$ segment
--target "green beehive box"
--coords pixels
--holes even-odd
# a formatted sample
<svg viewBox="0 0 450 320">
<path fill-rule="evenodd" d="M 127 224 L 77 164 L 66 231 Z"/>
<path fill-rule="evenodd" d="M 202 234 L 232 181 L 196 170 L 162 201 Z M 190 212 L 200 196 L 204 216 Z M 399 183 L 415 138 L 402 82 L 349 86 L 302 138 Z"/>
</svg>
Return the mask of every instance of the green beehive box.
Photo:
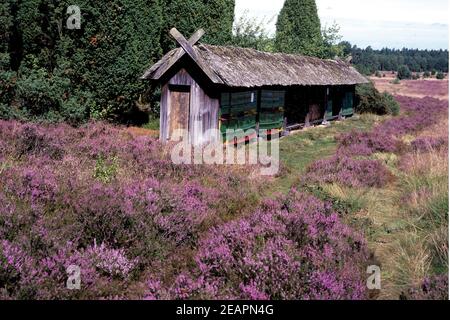
<svg viewBox="0 0 450 320">
<path fill-rule="evenodd" d="M 333 101 L 330 99 L 327 104 L 327 108 L 325 116 L 326 121 L 327 120 L 332 120 L 333 116 Z"/>
<path fill-rule="evenodd" d="M 352 116 L 354 113 L 354 109 L 353 104 L 354 106 L 353 97 L 353 93 L 351 92 L 346 92 L 344 97 L 343 102 L 342 115 L 345 116 Z"/>
<path fill-rule="evenodd" d="M 246 91 L 248 92 L 226 93 L 222 94 L 221 101 L 221 132 L 224 137 L 224 139 L 229 140 L 234 138 L 234 136 L 239 136 L 238 139 L 244 138 L 245 134 L 240 133 L 231 137 L 227 137 L 227 130 L 239 130 L 246 131 L 252 129 L 256 129 L 257 105 L 257 93 L 254 91 Z M 240 137 L 241 134 L 244 137 Z"/>
<path fill-rule="evenodd" d="M 282 128 L 284 119 L 285 91 L 269 90 L 263 90 L 261 93 L 261 108 L 259 116 L 259 129 L 278 129 Z"/>
<path fill-rule="evenodd" d="M 266 130 L 273 129 L 279 129 L 283 127 L 284 115 L 282 112 L 272 113 L 261 112 L 260 115 L 259 123 L 260 125 L 260 129 L 268 129 Z"/>
</svg>

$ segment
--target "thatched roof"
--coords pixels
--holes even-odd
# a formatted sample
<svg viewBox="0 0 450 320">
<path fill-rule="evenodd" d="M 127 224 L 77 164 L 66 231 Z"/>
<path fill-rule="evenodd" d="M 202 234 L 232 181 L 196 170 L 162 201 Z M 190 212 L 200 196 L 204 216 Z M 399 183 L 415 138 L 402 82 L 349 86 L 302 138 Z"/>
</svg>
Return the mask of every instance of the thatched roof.
<svg viewBox="0 0 450 320">
<path fill-rule="evenodd" d="M 193 47 L 197 61 L 195 61 L 213 83 L 225 85 L 231 87 L 251 87 L 305 85 L 351 85 L 368 82 L 368 80 L 349 64 L 339 60 L 323 60 L 318 58 L 287 54 L 262 52 L 251 49 L 200 44 Z M 184 55 L 182 47 L 169 52 L 143 75 L 142 79 L 149 79 L 158 80 Z"/>
</svg>

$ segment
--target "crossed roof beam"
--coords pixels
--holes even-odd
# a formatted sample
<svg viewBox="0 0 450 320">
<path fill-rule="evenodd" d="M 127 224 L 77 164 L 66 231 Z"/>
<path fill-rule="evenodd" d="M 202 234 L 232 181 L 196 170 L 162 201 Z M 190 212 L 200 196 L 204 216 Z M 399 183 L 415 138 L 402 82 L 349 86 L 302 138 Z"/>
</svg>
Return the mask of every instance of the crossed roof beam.
<svg viewBox="0 0 450 320">
<path fill-rule="evenodd" d="M 158 80 L 168 71 L 186 54 L 192 59 L 213 83 L 223 83 L 222 79 L 211 69 L 201 56 L 197 54 L 193 46 L 198 42 L 205 33 L 206 32 L 202 29 L 197 30 L 188 40 L 175 28 L 172 28 L 169 33 L 177 42 L 181 46 L 170 59 L 166 64 L 157 64 L 147 73 L 151 74 L 153 71 L 154 73 L 151 79 Z M 143 76 L 146 78 L 146 75 Z"/>
</svg>

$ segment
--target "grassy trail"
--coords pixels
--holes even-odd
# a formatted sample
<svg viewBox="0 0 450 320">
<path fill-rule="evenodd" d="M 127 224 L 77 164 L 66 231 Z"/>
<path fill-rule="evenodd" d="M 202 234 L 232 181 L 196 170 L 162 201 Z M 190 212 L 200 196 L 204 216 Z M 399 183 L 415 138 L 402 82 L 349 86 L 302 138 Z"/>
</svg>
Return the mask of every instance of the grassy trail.
<svg viewBox="0 0 450 320">
<path fill-rule="evenodd" d="M 422 280 L 433 274 L 447 273 L 448 241 L 447 231 L 448 225 L 448 153 L 433 150 L 425 154 L 411 152 L 404 154 L 374 154 L 372 158 L 383 161 L 393 175 L 392 182 L 382 188 L 346 188 L 335 184 L 323 185 L 323 190 L 332 198 L 344 202 L 352 209 L 346 218 L 347 222 L 365 234 L 369 246 L 382 270 L 382 289 L 378 295 L 378 299 L 397 299 L 412 286 L 420 286 Z M 356 130 L 368 131 L 387 118 L 370 115 L 363 115 L 341 122 L 335 122 L 331 126 L 302 131 L 280 140 L 280 154 L 283 173 L 273 181 L 268 195 L 278 192 L 287 193 L 291 187 L 296 185 L 310 164 L 317 160 L 332 156 L 338 147 L 334 137 L 338 134 Z M 436 137 L 447 136 L 448 119 L 444 117 L 436 126 L 412 136 L 402 138 L 411 141 L 420 136 L 429 136 Z M 407 160 L 407 168 L 401 167 L 402 160 Z"/>
<path fill-rule="evenodd" d="M 309 165 L 318 160 L 331 156 L 336 152 L 337 146 L 335 138 L 336 135 L 354 130 L 369 131 L 378 123 L 388 117 L 380 117 L 372 115 L 357 115 L 344 121 L 334 122 L 328 127 L 316 127 L 296 132 L 287 137 L 283 138 L 280 142 L 280 158 L 283 172 L 280 176 L 274 180 L 268 193 L 272 194 L 277 192 L 282 193 L 286 193 L 297 183 L 299 179 L 305 172 Z"/>
</svg>

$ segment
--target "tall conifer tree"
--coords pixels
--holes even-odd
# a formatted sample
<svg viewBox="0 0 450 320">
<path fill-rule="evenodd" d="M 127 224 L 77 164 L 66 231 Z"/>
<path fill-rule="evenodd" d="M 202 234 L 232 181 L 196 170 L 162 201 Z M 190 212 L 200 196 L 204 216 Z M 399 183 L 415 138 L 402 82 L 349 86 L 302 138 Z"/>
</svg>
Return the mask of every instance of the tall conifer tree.
<svg viewBox="0 0 450 320">
<path fill-rule="evenodd" d="M 235 0 L 165 0 L 164 13 L 165 20 L 163 29 L 162 44 L 164 51 L 168 51 L 176 46 L 176 43 L 168 33 L 171 28 L 175 27 L 187 37 L 200 28 L 204 29 L 206 33 L 201 41 L 210 44 L 222 45 L 230 42 L 232 37 L 232 29 L 234 18 Z"/>
<path fill-rule="evenodd" d="M 317 8 L 315 0 L 286 0 L 282 9 L 278 17 L 275 44 L 276 51 L 287 53 L 296 53 L 313 56 L 321 56 L 323 48 L 323 41 L 321 33 L 321 27 L 320 20 L 318 16 Z"/>
</svg>

